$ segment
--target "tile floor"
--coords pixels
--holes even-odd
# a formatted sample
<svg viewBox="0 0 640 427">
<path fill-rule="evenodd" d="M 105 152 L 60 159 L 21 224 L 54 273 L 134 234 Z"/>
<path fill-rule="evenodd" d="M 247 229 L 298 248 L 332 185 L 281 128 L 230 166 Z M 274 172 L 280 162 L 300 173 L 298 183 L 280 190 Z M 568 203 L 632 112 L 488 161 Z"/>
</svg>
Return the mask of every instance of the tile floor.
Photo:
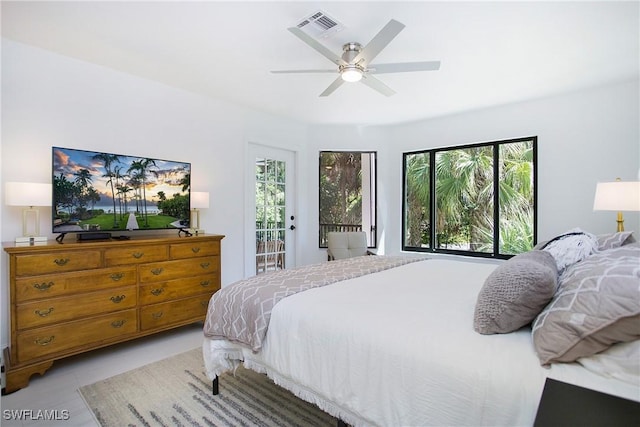
<svg viewBox="0 0 640 427">
<path fill-rule="evenodd" d="M 78 388 L 118 374 L 189 350 L 201 346 L 203 338 L 202 331 L 202 324 L 194 324 L 188 326 L 112 346 L 54 362 L 53 367 L 42 376 L 34 375 L 31 379 L 29 386 L 0 398 L 0 426 L 5 427 L 19 426 L 24 427 L 51 427 L 64 426 L 93 427 L 98 425 L 78 392 Z M 13 419 L 16 412 L 11 410 L 32 410 L 34 418 L 37 410 L 58 410 L 61 416 L 64 410 L 68 411 L 69 419 L 56 421 L 28 419 L 19 420 Z"/>
</svg>

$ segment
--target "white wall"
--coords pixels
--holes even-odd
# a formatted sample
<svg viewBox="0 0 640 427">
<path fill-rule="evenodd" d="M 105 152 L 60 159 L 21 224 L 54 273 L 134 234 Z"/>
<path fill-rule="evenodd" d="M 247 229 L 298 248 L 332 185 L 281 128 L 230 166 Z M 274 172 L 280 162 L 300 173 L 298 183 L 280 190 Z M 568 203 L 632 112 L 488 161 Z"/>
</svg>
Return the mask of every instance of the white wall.
<svg viewBox="0 0 640 427">
<path fill-rule="evenodd" d="M 327 259 L 326 249 L 318 249 L 319 211 L 319 151 L 348 151 L 357 150 L 377 152 L 377 178 L 378 182 L 377 195 L 378 204 L 377 223 L 378 253 L 385 253 L 386 231 L 386 223 L 395 222 L 395 217 L 400 215 L 400 209 L 388 205 L 387 201 L 392 199 L 393 194 L 389 192 L 392 181 L 391 171 L 401 164 L 393 164 L 392 160 L 398 155 L 397 147 L 388 137 L 389 131 L 386 127 L 370 126 L 342 126 L 314 125 L 309 127 L 306 163 L 308 167 L 307 185 L 304 190 L 305 204 L 310 215 L 308 222 L 309 226 L 304 230 L 302 240 L 309 243 L 307 250 L 303 255 L 303 263 L 319 262 Z"/>
<path fill-rule="evenodd" d="M 635 81 L 523 103 L 488 109 L 409 124 L 394 126 L 388 136 L 398 150 L 392 154 L 396 157 L 390 178 L 390 205 L 400 206 L 402 201 L 401 152 L 427 148 L 440 147 L 531 136 L 538 136 L 538 239 L 543 240 L 577 226 L 597 234 L 616 231 L 615 212 L 592 212 L 593 200 L 597 181 L 614 181 L 617 176 L 625 180 L 637 180 L 640 167 L 640 131 L 639 82 Z M 387 225 L 388 251 L 398 251 L 401 246 L 401 219 L 399 215 Z M 640 231 L 639 213 L 625 213 L 625 229 Z"/>
<path fill-rule="evenodd" d="M 192 162 L 192 189 L 210 192 L 210 208 L 201 212 L 201 223 L 206 232 L 227 235 L 222 242 L 222 283 L 227 284 L 243 277 L 244 223 L 244 162 L 248 141 L 284 146 L 297 151 L 304 148 L 306 125 L 249 110 L 102 67 L 3 39 L 2 44 L 2 133 L 0 183 L 0 199 L 4 200 L 4 183 L 8 181 L 51 182 L 51 146 L 58 146 Z M 11 241 L 21 233 L 22 210 L 18 207 L 6 207 L 3 201 L 0 205 L 0 235 L 3 242 Z M 2 347 L 6 346 L 8 334 L 7 256 L 2 256 L 0 266 L 0 316 Z M 41 208 L 41 233 L 51 237 L 51 213 L 49 208 Z"/>
<path fill-rule="evenodd" d="M 576 226 L 598 233 L 615 230 L 615 213 L 591 211 L 596 181 L 620 178 L 627 180 L 636 179 L 640 163 L 639 85 L 636 81 L 519 104 L 394 126 L 310 126 L 238 107 L 219 101 L 3 39 L 2 44 L 2 143 L 0 147 L 0 200 L 7 181 L 51 182 L 51 145 L 188 161 L 192 162 L 194 190 L 211 192 L 211 208 L 201 213 L 201 222 L 207 233 L 224 233 L 222 279 L 225 285 L 243 277 L 244 241 L 244 162 L 249 141 L 296 151 L 298 164 L 297 225 L 298 265 L 325 260 L 326 252 L 318 249 L 318 150 L 374 150 L 378 152 L 378 235 L 380 252 L 399 253 L 401 247 L 402 151 L 536 135 L 539 139 L 539 239 L 544 238 Z M 21 233 L 21 210 L 0 203 L 0 238 L 10 242 Z M 0 324 L 2 347 L 7 344 L 7 257 L 2 255 L 0 265 Z M 640 230 L 639 214 L 625 214 L 627 229 Z M 48 231 L 51 219 L 49 211 L 43 208 L 41 228 Z"/>
<path fill-rule="evenodd" d="M 310 128 L 307 163 L 312 174 L 308 179 L 307 193 L 314 197 L 309 198 L 310 226 L 305 238 L 312 246 L 307 253 L 309 262 L 324 260 L 325 251 L 317 249 L 318 207 L 318 150 L 358 149 L 378 151 L 378 234 L 380 251 L 390 254 L 401 252 L 402 153 L 427 148 L 442 147 L 531 136 L 538 136 L 538 239 L 543 240 L 577 226 L 597 234 L 616 231 L 615 212 L 592 212 L 596 183 L 600 181 L 613 181 L 617 177 L 627 180 L 637 180 L 640 167 L 640 132 L 639 81 L 635 80 L 604 87 L 531 101 L 416 122 L 380 127 L 315 126 Z M 640 231 L 640 218 L 638 213 L 625 213 L 625 229 Z"/>
</svg>

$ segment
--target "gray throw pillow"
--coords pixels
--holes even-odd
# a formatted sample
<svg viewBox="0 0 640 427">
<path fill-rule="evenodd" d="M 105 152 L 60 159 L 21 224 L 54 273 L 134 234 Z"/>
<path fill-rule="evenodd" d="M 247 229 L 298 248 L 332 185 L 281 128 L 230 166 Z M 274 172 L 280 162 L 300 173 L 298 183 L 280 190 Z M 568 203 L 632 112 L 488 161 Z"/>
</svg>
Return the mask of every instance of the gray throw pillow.
<svg viewBox="0 0 640 427">
<path fill-rule="evenodd" d="M 474 330 L 481 334 L 509 333 L 519 329 L 531 323 L 544 308 L 552 298 L 556 289 L 558 273 L 554 257 L 546 251 L 534 250 L 515 256 L 501 265 L 489 275 L 478 295 L 474 315 Z"/>
</svg>

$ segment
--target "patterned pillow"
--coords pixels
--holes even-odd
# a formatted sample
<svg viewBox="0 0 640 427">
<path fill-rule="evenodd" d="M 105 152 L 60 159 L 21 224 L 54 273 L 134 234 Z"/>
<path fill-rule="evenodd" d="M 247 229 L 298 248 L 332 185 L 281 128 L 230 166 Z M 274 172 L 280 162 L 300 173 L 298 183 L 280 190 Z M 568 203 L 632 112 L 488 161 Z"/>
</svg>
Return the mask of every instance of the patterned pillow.
<svg viewBox="0 0 640 427">
<path fill-rule="evenodd" d="M 598 245 L 598 250 L 602 251 L 619 247 L 634 241 L 633 237 L 631 237 L 634 231 L 625 231 L 621 232 L 598 235 L 597 237 Z"/>
<path fill-rule="evenodd" d="M 575 228 L 565 233 L 555 237 L 539 248 L 550 253 L 556 261 L 558 272 L 562 274 L 566 268 L 574 264 L 583 260 L 598 249 L 598 241 L 595 235 L 584 231 L 578 228 Z"/>
<path fill-rule="evenodd" d="M 559 287 L 553 299 L 536 319 L 532 330 L 534 347 L 543 366 L 555 362 L 571 362 L 581 357 L 589 356 L 605 350 L 617 342 L 629 342 L 640 338 L 640 244 L 634 243 L 594 254 L 581 262 L 568 267 L 564 274 L 560 279 Z"/>
<path fill-rule="evenodd" d="M 547 252 L 534 250 L 516 256 L 502 264 L 489 275 L 478 295 L 474 316 L 474 330 L 481 334 L 509 333 L 531 323 L 540 312 L 552 298 L 556 289 L 557 279 L 557 271 L 556 264 L 552 256 Z"/>
</svg>

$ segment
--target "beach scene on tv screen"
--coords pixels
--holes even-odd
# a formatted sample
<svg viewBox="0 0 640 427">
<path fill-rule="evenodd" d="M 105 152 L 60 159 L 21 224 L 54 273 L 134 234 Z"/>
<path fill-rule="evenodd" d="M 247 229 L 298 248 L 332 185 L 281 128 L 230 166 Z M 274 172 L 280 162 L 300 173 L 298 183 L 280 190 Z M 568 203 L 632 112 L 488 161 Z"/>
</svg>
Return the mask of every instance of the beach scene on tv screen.
<svg viewBox="0 0 640 427">
<path fill-rule="evenodd" d="M 190 163 L 72 149 L 54 147 L 52 163 L 53 181 L 53 232 L 65 233 L 69 232 L 131 230 L 182 228 L 189 227 Z"/>
</svg>

